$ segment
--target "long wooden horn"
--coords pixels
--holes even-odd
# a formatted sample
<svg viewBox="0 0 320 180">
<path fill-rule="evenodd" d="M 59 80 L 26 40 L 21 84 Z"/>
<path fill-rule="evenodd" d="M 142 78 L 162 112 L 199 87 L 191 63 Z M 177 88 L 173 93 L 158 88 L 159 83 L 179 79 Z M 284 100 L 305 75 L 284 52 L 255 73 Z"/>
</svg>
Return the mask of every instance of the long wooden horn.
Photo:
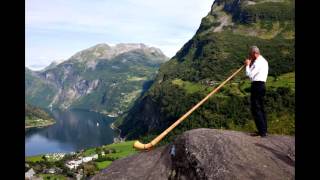
<svg viewBox="0 0 320 180">
<path fill-rule="evenodd" d="M 134 142 L 133 147 L 139 150 L 149 150 L 154 146 L 160 141 L 171 131 L 179 124 L 184 120 L 195 110 L 200 106 L 210 97 L 214 94 L 231 79 L 246 66 L 244 65 L 243 65 L 229 77 L 216 88 L 198 103 L 194 106 L 187 112 L 182 116 L 174 123 L 159 135 L 150 142 L 146 144 L 140 143 L 142 142 L 136 141 Z"/>
</svg>

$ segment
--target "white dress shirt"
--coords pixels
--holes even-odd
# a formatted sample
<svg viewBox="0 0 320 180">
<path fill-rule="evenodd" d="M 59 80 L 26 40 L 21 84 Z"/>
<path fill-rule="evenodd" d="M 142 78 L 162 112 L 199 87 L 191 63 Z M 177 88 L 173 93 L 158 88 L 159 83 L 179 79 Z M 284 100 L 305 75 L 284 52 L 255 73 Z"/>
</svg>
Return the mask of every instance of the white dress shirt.
<svg viewBox="0 0 320 180">
<path fill-rule="evenodd" d="M 268 74 L 268 63 L 262 55 L 259 55 L 252 65 L 251 68 L 248 64 L 246 67 L 246 74 L 250 79 L 252 81 L 261 81 L 266 82 Z"/>
</svg>

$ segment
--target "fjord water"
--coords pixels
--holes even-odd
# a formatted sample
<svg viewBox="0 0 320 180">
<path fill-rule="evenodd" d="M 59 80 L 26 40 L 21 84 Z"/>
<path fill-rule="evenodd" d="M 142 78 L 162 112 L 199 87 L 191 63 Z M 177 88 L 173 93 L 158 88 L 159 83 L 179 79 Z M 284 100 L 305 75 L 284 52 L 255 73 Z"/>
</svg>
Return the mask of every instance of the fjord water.
<svg viewBox="0 0 320 180">
<path fill-rule="evenodd" d="M 42 128 L 36 128 L 28 130 L 25 134 L 25 155 L 29 156 L 48 153 L 59 152 L 71 152 L 86 148 L 99 146 L 107 144 L 113 143 L 113 139 L 117 134 L 110 127 L 110 125 L 115 119 L 98 113 L 84 110 L 70 110 L 68 111 L 54 110 L 51 112 L 56 121 L 55 124 L 48 127 Z"/>
</svg>

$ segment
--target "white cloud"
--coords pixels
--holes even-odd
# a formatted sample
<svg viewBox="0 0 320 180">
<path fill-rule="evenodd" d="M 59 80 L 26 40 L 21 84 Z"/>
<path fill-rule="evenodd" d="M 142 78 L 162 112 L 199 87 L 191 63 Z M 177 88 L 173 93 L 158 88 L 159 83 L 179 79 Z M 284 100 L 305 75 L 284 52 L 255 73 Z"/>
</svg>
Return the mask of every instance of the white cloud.
<svg viewBox="0 0 320 180">
<path fill-rule="evenodd" d="M 98 43 L 113 43 L 111 44 L 130 42 L 144 43 L 148 45 L 152 45 L 162 49 L 167 56 L 171 57 L 192 37 L 200 24 L 201 19 L 208 13 L 214 0 L 109 0 L 28 0 L 26 3 L 26 50 L 28 54 L 26 58 L 26 65 L 37 64 L 47 64 L 56 59 L 67 58 L 77 51 L 82 50 L 76 48 L 86 48 Z M 44 56 L 46 60 L 39 60 L 38 56 Z"/>
</svg>

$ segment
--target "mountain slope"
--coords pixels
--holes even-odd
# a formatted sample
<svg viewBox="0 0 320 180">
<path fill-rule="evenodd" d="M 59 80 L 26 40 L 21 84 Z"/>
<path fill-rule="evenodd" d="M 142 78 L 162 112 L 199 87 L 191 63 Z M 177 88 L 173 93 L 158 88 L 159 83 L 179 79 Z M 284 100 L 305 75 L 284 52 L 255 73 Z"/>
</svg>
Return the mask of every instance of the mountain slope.
<svg viewBox="0 0 320 180">
<path fill-rule="evenodd" d="M 143 152 L 115 161 L 108 167 L 92 178 L 93 180 L 112 179 L 148 179 L 152 180 L 177 179 L 255 179 L 272 179 L 276 180 L 289 179 L 294 179 L 295 175 L 295 141 L 293 136 L 286 136 L 272 135 L 264 139 L 257 137 L 252 137 L 245 133 L 241 132 L 200 128 L 185 132 L 168 145 L 160 147 L 148 152 Z M 174 155 L 171 157 L 171 147 L 175 148 Z"/>
<path fill-rule="evenodd" d="M 143 44 L 119 44 L 114 46 L 110 46 L 106 44 L 99 44 L 84 50 L 77 53 L 67 60 L 57 64 L 57 63 L 51 65 L 43 71 L 33 72 L 26 70 L 26 92 L 27 102 L 46 108 L 60 108 L 64 109 L 71 108 L 79 108 L 102 112 L 115 115 L 127 109 L 130 105 L 145 89 L 152 80 L 161 63 L 165 62 L 168 58 L 158 49 L 153 47 L 149 47 Z"/>
<path fill-rule="evenodd" d="M 48 113 L 41 109 L 37 107 L 32 106 L 28 104 L 25 104 L 25 127 L 27 128 L 34 127 L 38 127 L 47 126 L 52 124 L 55 122 L 54 120 Z"/>
<path fill-rule="evenodd" d="M 207 16 L 203 18 L 200 26 L 195 35 L 179 50 L 175 56 L 161 66 L 158 74 L 150 89 L 138 100 L 130 111 L 118 119 L 119 127 L 122 131 L 122 136 L 131 139 L 144 136 L 148 141 L 170 125 L 206 95 L 220 82 L 241 66 L 247 55 L 248 49 L 251 45 L 257 45 L 270 64 L 268 84 L 277 83 L 279 77 L 290 73 L 294 75 L 295 54 L 294 47 L 294 1 L 290 0 L 277 1 L 261 0 L 250 1 L 228 0 L 216 0 Z M 249 83 L 244 73 L 240 73 L 236 78 L 196 111 L 172 132 L 167 139 L 171 139 L 175 134 L 179 134 L 185 130 L 202 127 L 247 130 L 251 131 L 255 129 L 249 109 L 249 90 L 242 85 Z M 269 128 L 271 133 L 294 134 L 294 86 L 285 84 L 268 88 L 266 98 L 266 108 L 270 125 Z"/>
<path fill-rule="evenodd" d="M 55 94 L 58 90 L 56 86 L 53 84 L 39 77 L 37 73 L 27 68 L 25 68 L 25 95 L 26 101 L 30 104 L 36 105 L 40 107 L 45 107 L 49 104 L 50 104 L 55 95 Z"/>
</svg>

